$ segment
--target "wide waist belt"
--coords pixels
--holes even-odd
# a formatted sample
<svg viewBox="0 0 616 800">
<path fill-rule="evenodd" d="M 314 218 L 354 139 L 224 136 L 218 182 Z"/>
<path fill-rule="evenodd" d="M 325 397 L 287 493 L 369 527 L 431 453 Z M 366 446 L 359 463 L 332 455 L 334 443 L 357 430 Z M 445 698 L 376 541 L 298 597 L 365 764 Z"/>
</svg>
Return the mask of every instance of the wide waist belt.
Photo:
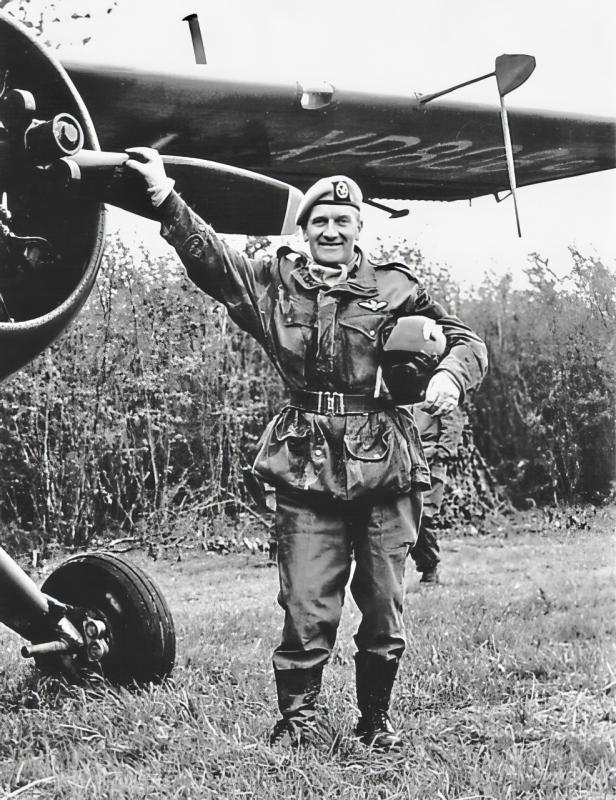
<svg viewBox="0 0 616 800">
<path fill-rule="evenodd" d="M 308 411 L 328 415 L 339 415 L 364 413 L 394 408 L 394 403 L 390 400 L 363 395 L 350 394 L 335 392 L 314 392 L 306 390 L 290 390 L 290 405 Z"/>
</svg>

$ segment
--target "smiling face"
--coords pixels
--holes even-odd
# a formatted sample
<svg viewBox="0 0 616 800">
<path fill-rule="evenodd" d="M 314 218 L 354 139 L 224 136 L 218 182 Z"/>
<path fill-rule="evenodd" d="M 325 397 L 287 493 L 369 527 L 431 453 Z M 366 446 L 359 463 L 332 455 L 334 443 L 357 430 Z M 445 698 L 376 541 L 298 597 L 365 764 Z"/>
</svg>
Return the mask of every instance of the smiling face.
<svg viewBox="0 0 616 800">
<path fill-rule="evenodd" d="M 355 244 L 359 238 L 362 224 L 358 210 L 351 205 L 329 204 L 316 204 L 310 211 L 306 225 L 303 230 L 304 240 L 308 243 L 312 257 L 316 263 L 329 266 L 340 264 L 348 264 L 353 260 Z"/>
</svg>

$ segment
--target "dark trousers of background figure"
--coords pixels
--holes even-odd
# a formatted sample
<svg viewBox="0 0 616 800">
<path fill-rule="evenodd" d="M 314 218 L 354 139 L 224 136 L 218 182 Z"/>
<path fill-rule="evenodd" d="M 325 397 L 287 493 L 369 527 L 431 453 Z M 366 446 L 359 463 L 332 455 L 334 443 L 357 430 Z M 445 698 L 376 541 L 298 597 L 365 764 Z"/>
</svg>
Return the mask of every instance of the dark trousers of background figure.
<svg viewBox="0 0 616 800">
<path fill-rule="evenodd" d="M 417 541 L 410 552 L 418 572 L 429 572 L 435 569 L 440 561 L 439 548 L 435 526 L 435 522 L 441 510 L 448 473 L 448 466 L 457 454 L 467 419 L 465 409 L 458 407 L 448 415 L 434 417 L 423 410 L 423 406 L 420 404 L 413 407 L 413 411 L 430 469 L 432 488 L 423 495 L 424 510 Z"/>
<path fill-rule="evenodd" d="M 447 477 L 447 465 L 443 463 L 436 463 L 431 465 L 431 489 L 423 494 L 423 513 L 416 542 L 410 552 L 419 573 L 434 569 L 440 563 L 440 552 L 436 531 L 434 527 L 434 522 L 441 509 Z"/>
</svg>

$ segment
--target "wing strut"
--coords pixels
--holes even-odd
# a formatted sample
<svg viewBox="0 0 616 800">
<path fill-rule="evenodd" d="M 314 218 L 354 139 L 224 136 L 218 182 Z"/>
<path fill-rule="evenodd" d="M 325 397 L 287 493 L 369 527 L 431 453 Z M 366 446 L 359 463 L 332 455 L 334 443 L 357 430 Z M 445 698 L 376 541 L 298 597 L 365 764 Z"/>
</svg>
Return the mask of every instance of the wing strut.
<svg viewBox="0 0 616 800">
<path fill-rule="evenodd" d="M 503 54 L 496 58 L 494 71 L 435 93 L 421 97 L 419 101 L 419 105 L 424 105 L 435 99 L 458 89 L 491 77 L 496 77 L 500 99 L 501 117 L 508 174 L 511 192 L 513 199 L 518 235 L 521 239 L 521 228 L 516 193 L 517 187 L 513 151 L 506 107 L 504 100 L 505 95 L 517 88 L 527 80 L 535 69 L 536 63 L 534 56 L 519 54 Z"/>
</svg>

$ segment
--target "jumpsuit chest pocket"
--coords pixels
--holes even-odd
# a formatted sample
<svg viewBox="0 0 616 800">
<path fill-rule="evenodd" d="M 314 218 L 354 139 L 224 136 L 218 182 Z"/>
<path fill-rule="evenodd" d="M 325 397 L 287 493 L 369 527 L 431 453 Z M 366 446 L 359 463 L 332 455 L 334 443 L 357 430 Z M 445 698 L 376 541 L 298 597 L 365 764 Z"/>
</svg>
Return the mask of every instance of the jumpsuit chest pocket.
<svg viewBox="0 0 616 800">
<path fill-rule="evenodd" d="M 316 313 L 315 305 L 312 301 L 305 299 L 286 295 L 281 290 L 276 304 L 277 314 L 283 327 L 313 327 L 315 323 Z"/>
<path fill-rule="evenodd" d="M 385 314 L 365 313 L 352 316 L 342 316 L 339 320 L 339 334 L 343 351 L 348 357 L 356 359 L 371 355 L 370 362 L 376 357 L 380 329 L 387 318 Z"/>
<path fill-rule="evenodd" d="M 345 329 L 347 336 L 351 337 L 359 335 L 369 341 L 376 342 L 380 328 L 386 319 L 386 315 L 370 313 L 372 314 L 363 314 L 351 316 L 341 316 L 339 319 L 340 326 Z"/>
<path fill-rule="evenodd" d="M 276 345 L 278 356 L 287 374 L 288 379 L 292 382 L 304 380 L 305 361 L 311 345 L 316 314 L 314 304 L 308 300 L 287 295 L 280 291 L 274 307 L 274 322 Z"/>
</svg>

